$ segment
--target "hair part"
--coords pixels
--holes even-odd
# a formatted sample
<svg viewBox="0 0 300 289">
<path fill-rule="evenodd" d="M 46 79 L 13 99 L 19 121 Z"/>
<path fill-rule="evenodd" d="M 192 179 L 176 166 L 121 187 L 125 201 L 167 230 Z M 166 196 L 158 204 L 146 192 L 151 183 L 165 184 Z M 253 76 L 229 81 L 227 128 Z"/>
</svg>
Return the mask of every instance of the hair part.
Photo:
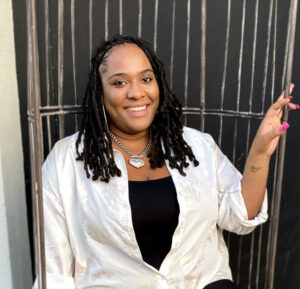
<svg viewBox="0 0 300 289">
<path fill-rule="evenodd" d="M 111 49 L 115 46 L 127 43 L 135 44 L 141 48 L 146 55 L 150 62 L 159 87 L 160 95 L 159 105 L 154 119 L 151 126 L 153 136 L 152 149 L 148 154 L 150 164 L 151 168 L 162 167 L 167 159 L 169 162 L 169 166 L 173 169 L 177 169 L 181 175 L 185 176 L 184 168 L 189 166 L 187 158 L 196 166 L 199 164 L 194 155 L 191 148 L 183 138 L 183 126 L 181 121 L 182 107 L 179 101 L 171 91 L 166 79 L 166 74 L 163 64 L 152 50 L 148 43 L 137 37 L 123 36 L 116 34 L 110 40 L 102 42 L 91 62 L 91 70 L 82 105 L 84 111 L 82 123 L 76 142 L 77 160 L 83 160 L 87 178 L 92 174 L 92 179 L 109 182 L 110 178 L 116 176 L 121 176 L 121 171 L 116 165 L 114 157 L 111 139 L 108 132 L 104 108 L 101 99 L 102 84 L 99 71 L 101 65 L 105 70 L 105 65 Z M 83 148 L 79 153 L 79 146 L 82 142 Z"/>
</svg>

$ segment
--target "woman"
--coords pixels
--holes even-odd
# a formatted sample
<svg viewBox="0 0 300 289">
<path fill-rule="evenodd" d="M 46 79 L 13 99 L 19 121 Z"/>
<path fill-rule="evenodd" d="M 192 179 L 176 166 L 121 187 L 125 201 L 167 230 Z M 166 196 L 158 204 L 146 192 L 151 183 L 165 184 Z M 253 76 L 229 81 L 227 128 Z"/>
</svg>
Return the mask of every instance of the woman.
<svg viewBox="0 0 300 289">
<path fill-rule="evenodd" d="M 92 61 L 92 67 L 83 105 L 84 113 L 81 131 L 58 142 L 48 157 L 43 167 L 43 175 L 46 241 L 47 275 L 48 288 L 129 288 L 220 289 L 235 288 L 228 263 L 228 252 L 222 236 L 223 229 L 240 234 L 247 234 L 267 219 L 267 202 L 265 192 L 270 157 L 277 145 L 280 134 L 287 129 L 288 124 L 281 124 L 282 107 L 288 103 L 292 110 L 299 107 L 281 96 L 269 109 L 258 130 L 246 162 L 243 178 L 219 149 L 210 136 L 183 126 L 180 121 L 181 106 L 167 84 L 163 65 L 144 41 L 137 38 L 117 36 L 101 45 Z"/>
</svg>

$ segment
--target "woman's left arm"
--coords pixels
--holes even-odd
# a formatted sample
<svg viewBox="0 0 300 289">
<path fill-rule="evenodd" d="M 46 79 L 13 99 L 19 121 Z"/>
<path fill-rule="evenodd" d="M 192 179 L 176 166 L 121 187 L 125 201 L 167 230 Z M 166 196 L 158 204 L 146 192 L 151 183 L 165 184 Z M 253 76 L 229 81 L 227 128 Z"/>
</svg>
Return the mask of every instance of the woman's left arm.
<svg viewBox="0 0 300 289">
<path fill-rule="evenodd" d="M 292 97 L 284 98 L 284 93 L 283 93 L 274 104 L 268 110 L 260 126 L 254 139 L 247 158 L 244 170 L 242 182 L 241 181 L 242 192 L 248 215 L 249 220 L 254 218 L 260 210 L 264 198 L 267 181 L 270 158 L 277 146 L 280 135 L 290 126 L 286 123 L 281 125 L 282 111 L 283 107 L 288 104 L 290 109 L 294 110 L 299 108 L 299 105 L 290 103 Z M 294 86 L 295 85 L 291 84 L 290 87 L 290 94 Z"/>
</svg>

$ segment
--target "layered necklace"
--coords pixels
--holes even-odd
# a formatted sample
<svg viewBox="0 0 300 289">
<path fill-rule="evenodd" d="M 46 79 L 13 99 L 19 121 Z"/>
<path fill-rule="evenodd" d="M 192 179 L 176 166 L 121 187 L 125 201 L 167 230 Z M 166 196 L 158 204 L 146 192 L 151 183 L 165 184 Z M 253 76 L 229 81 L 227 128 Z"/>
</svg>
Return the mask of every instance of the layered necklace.
<svg viewBox="0 0 300 289">
<path fill-rule="evenodd" d="M 139 168 L 144 166 L 145 164 L 144 160 L 140 159 L 142 158 L 148 153 L 151 147 L 152 141 L 152 133 L 150 129 L 149 132 L 149 139 L 145 148 L 140 154 L 136 155 L 134 154 L 126 148 L 114 134 L 109 130 L 108 129 L 109 134 L 115 143 L 121 148 L 130 156 L 129 163 L 131 165 L 136 168 Z"/>
</svg>

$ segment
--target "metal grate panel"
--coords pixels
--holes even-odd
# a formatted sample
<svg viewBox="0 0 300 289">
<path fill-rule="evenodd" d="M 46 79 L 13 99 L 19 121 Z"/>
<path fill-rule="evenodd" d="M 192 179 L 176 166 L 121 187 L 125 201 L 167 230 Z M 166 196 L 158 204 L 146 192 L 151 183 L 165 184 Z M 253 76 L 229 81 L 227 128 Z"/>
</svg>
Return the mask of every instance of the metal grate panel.
<svg viewBox="0 0 300 289">
<path fill-rule="evenodd" d="M 57 140 L 78 130 L 82 111 L 80 105 L 83 96 L 89 68 L 89 61 L 95 48 L 102 38 L 107 39 L 117 32 L 127 34 L 137 35 L 149 41 L 157 53 L 165 62 L 171 86 L 184 105 L 184 123 L 188 125 L 210 133 L 225 153 L 241 171 L 251 142 L 266 109 L 283 88 L 287 86 L 291 80 L 297 6 L 297 0 L 283 3 L 277 0 L 259 1 L 225 1 L 221 4 L 217 1 L 175 0 L 153 1 L 133 0 L 121 0 L 81 1 L 77 0 L 55 1 L 43 1 L 27 0 L 28 60 L 28 112 L 30 136 L 36 259 L 35 264 L 38 275 L 42 277 L 39 284 L 40 288 L 45 288 L 45 263 L 43 241 L 43 219 L 41 183 L 41 163 Z M 225 237 L 231 256 L 231 265 L 234 277 L 240 288 L 273 288 L 276 248 L 285 142 L 283 137 L 279 149 L 271 165 L 269 187 L 271 222 L 258 228 L 252 235 L 240 237 L 225 233 Z M 284 14 L 288 20 L 285 27 L 278 26 L 278 16 Z M 281 40 L 285 39 L 284 47 Z"/>
</svg>

